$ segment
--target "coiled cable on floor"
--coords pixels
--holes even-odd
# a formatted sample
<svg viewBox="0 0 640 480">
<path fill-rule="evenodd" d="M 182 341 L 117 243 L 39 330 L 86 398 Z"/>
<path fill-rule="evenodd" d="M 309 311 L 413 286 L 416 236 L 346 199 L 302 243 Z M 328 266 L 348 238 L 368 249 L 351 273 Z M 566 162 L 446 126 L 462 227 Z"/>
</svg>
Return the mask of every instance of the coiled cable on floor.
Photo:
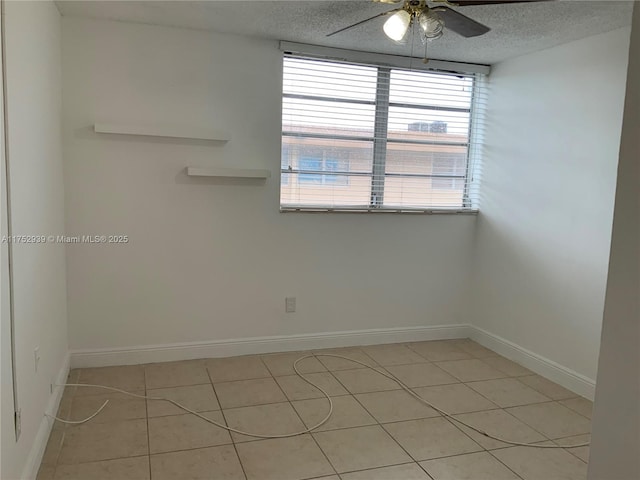
<svg viewBox="0 0 640 480">
<path fill-rule="evenodd" d="M 438 407 L 422 397 L 399 379 L 389 372 L 378 369 L 361 361 L 340 355 L 320 353 L 316 353 L 303 356 L 294 361 L 293 365 L 296 375 L 322 393 L 329 403 L 329 409 L 327 414 L 320 422 L 313 426 L 297 432 L 285 434 L 261 434 L 242 431 L 217 422 L 171 399 L 163 397 L 155 397 L 137 394 L 113 387 L 100 385 L 73 383 L 61 384 L 57 386 L 82 387 L 94 387 L 114 391 L 137 398 L 166 401 L 181 409 L 225 430 L 248 436 L 265 439 L 286 438 L 297 436 L 312 432 L 327 422 L 333 413 L 333 401 L 327 392 L 299 371 L 298 364 L 307 358 L 332 357 L 350 361 L 372 370 L 394 381 L 405 391 L 417 400 L 435 410 L 453 424 L 460 424 L 484 436 L 510 445 L 539 448 L 573 448 L 589 446 L 590 442 L 568 445 L 544 445 L 536 443 L 530 443 L 513 441 L 494 435 L 457 418 L 453 415 Z M 47 413 L 46 416 L 65 423 L 84 423 L 91 420 L 103 410 L 108 402 L 107 400 L 92 416 L 80 421 L 72 421 L 60 419 Z"/>
</svg>

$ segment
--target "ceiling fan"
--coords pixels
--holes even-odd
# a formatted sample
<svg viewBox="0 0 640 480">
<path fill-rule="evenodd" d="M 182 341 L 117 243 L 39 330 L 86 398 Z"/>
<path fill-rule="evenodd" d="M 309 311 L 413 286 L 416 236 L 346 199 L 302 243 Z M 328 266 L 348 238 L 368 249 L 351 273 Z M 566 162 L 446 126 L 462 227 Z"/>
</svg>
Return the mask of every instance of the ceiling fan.
<svg viewBox="0 0 640 480">
<path fill-rule="evenodd" d="M 448 7 L 452 6 L 456 7 L 533 2 L 549 1 L 551 0 L 456 0 L 454 4 L 446 0 L 391 0 L 372 0 L 379 3 L 396 4 L 403 3 L 401 7 L 371 17 L 335 31 L 326 36 L 329 37 L 381 17 L 389 17 L 383 27 L 384 33 L 391 39 L 397 42 L 402 42 L 412 26 L 417 25 L 423 43 L 441 37 L 445 27 L 467 38 L 479 36 L 489 32 L 490 28 Z M 437 4 L 429 7 L 428 3 Z"/>
</svg>

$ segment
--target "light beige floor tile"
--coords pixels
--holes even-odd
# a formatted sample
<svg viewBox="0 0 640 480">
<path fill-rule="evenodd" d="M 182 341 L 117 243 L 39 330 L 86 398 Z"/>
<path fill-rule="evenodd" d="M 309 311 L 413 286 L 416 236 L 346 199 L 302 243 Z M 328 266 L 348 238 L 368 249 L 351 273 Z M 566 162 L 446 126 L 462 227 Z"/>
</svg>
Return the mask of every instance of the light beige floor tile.
<svg viewBox="0 0 640 480">
<path fill-rule="evenodd" d="M 201 361 L 183 361 L 179 362 L 171 362 L 145 365 L 146 389 L 153 389 L 202 384 L 211 383 L 203 362 Z"/>
<path fill-rule="evenodd" d="M 576 394 L 545 378 L 538 375 L 527 376 L 519 377 L 519 380 L 544 395 L 554 400 L 566 399 L 576 397 Z"/>
<path fill-rule="evenodd" d="M 148 455 L 147 425 L 146 420 L 131 420 L 106 423 L 87 423 L 66 428 L 64 432 L 64 442 L 58 460 L 58 464 L 71 464 L 137 456 Z"/>
<path fill-rule="evenodd" d="M 271 374 L 263 362 L 260 356 L 255 355 L 253 356 L 242 356 L 236 357 L 207 359 L 205 362 L 212 382 L 214 383 L 271 377 Z"/>
<path fill-rule="evenodd" d="M 77 368 L 73 368 L 75 369 L 70 369 L 69 373 L 67 377 L 67 383 L 77 383 L 81 369 Z"/>
<path fill-rule="evenodd" d="M 53 480 L 55 471 L 55 465 L 46 465 L 42 464 L 39 469 L 36 478 L 36 480 Z"/>
<path fill-rule="evenodd" d="M 355 472 L 347 473 L 341 475 L 342 480 L 432 480 L 417 463 L 409 463 L 407 464 L 397 465 L 393 466 Z"/>
<path fill-rule="evenodd" d="M 338 473 L 379 467 L 410 462 L 411 459 L 380 426 L 361 427 L 315 433 L 312 434 Z"/>
<path fill-rule="evenodd" d="M 562 449 L 541 449 L 522 447 L 514 447 L 492 451 L 492 454 L 525 480 L 586 480 L 587 464 Z"/>
<path fill-rule="evenodd" d="M 499 379 L 467 383 L 468 386 L 503 408 L 552 401 L 549 398 L 520 382 L 514 378 Z"/>
<path fill-rule="evenodd" d="M 378 422 L 383 423 L 394 422 L 439 416 L 438 412 L 430 407 L 419 401 L 403 390 L 390 391 L 359 394 L 355 396 L 358 400 Z"/>
<path fill-rule="evenodd" d="M 72 421 L 77 421 L 85 419 L 92 415 L 108 400 L 107 404 L 98 415 L 93 418 L 90 422 L 95 423 L 102 423 L 123 420 L 146 418 L 146 411 L 145 400 L 142 398 L 138 398 L 115 392 L 105 394 L 82 396 L 74 398 L 71 407 L 70 413 L 66 418 Z M 144 390 L 138 390 L 132 392 L 144 395 Z"/>
<path fill-rule="evenodd" d="M 80 368 L 75 368 L 70 370 L 65 383 L 75 384 L 79 382 L 80 378 Z M 61 385 L 59 388 L 64 388 L 63 397 L 74 397 L 76 393 L 78 387 L 66 386 Z M 99 393 L 105 393 L 103 391 Z"/>
<path fill-rule="evenodd" d="M 144 480 L 150 480 L 149 467 L 149 456 L 140 456 L 142 457 L 123 458 L 111 460 L 70 465 L 60 465 L 56 469 L 54 480 Z"/>
<path fill-rule="evenodd" d="M 495 355 L 497 356 L 493 356 L 482 358 L 483 362 L 500 371 L 511 377 L 516 377 L 532 375 L 533 373 L 532 371 L 504 357 Z"/>
<path fill-rule="evenodd" d="M 179 415 L 149 418 L 148 422 L 150 454 L 215 446 L 232 443 L 228 431 L 191 414 Z M 213 412 L 203 412 L 202 415 L 224 425 L 224 420 L 220 411 Z"/>
<path fill-rule="evenodd" d="M 244 474 L 234 447 L 230 445 L 221 446 L 185 451 L 166 453 L 151 456 L 151 471 L 153 480 L 244 480 Z"/>
<path fill-rule="evenodd" d="M 435 365 L 428 363 L 415 363 L 417 364 L 391 366 L 385 367 L 387 371 L 396 377 L 410 387 L 416 387 L 437 385 L 459 383 L 459 380 L 450 375 Z"/>
<path fill-rule="evenodd" d="M 66 419 L 70 418 L 71 412 L 72 402 L 74 398 L 74 395 L 72 391 L 72 387 L 65 387 L 57 412 L 57 416 L 62 419 Z M 56 422 L 53 427 L 56 428 L 64 427 L 66 425 L 60 422 Z"/>
<path fill-rule="evenodd" d="M 327 422 L 313 431 L 323 431 L 344 428 L 362 426 L 376 424 L 376 420 L 358 403 L 354 397 L 348 396 L 333 397 L 333 414 Z M 329 411 L 328 401 L 325 398 L 321 399 L 315 399 L 298 401 L 292 402 L 293 406 L 308 428 L 315 426 L 324 419 Z"/>
<path fill-rule="evenodd" d="M 333 372 L 333 374 L 347 389 L 350 393 L 363 393 L 379 391 L 394 390 L 402 388 L 396 382 L 386 377 L 375 371 L 368 369 L 358 369 L 354 370 L 342 370 Z"/>
<path fill-rule="evenodd" d="M 493 368 L 479 359 L 470 359 L 466 360 L 462 360 L 438 362 L 437 365 L 455 377 L 464 382 L 478 381 L 494 379 L 507 377 L 507 375 Z"/>
<path fill-rule="evenodd" d="M 441 361 L 454 360 L 469 359 L 473 356 L 457 347 L 457 345 L 449 341 L 426 341 L 424 342 L 417 342 L 408 344 L 409 348 L 410 348 L 428 360 L 433 361 Z"/>
<path fill-rule="evenodd" d="M 565 406 L 590 419 L 592 418 L 593 402 L 582 397 L 571 398 L 573 399 L 562 400 L 559 402 Z"/>
<path fill-rule="evenodd" d="M 553 402 L 510 408 L 507 411 L 546 436 L 551 439 L 590 433 L 590 420 L 558 403 Z"/>
<path fill-rule="evenodd" d="M 482 450 L 480 446 L 447 420 L 441 417 L 387 424 L 383 426 L 393 437 L 414 459 L 418 461 L 447 456 L 464 454 Z"/>
<path fill-rule="evenodd" d="M 490 434 L 512 441 L 526 443 L 534 443 L 547 440 L 544 436 L 505 411 L 501 410 L 491 410 L 480 412 L 456 415 L 455 418 L 459 419 Z M 509 444 L 490 438 L 460 424 L 456 425 L 478 443 L 486 449 L 504 448 L 510 446 Z"/>
<path fill-rule="evenodd" d="M 63 445 L 64 438 L 65 432 L 65 427 L 60 429 L 52 429 L 41 461 L 41 465 L 54 465 L 57 463 L 59 455 Z"/>
<path fill-rule="evenodd" d="M 335 356 L 347 357 L 345 358 L 356 360 L 370 366 L 377 366 L 376 362 L 359 348 L 355 347 L 346 347 L 344 348 L 340 348 L 320 350 L 314 352 L 319 360 L 329 371 L 348 370 L 362 368 L 366 368 L 362 365 L 343 358 L 338 358 Z"/>
<path fill-rule="evenodd" d="M 274 379 L 270 378 L 247 380 L 215 384 L 214 387 L 220 404 L 223 409 L 272 403 L 278 403 L 287 401 L 286 397 Z"/>
<path fill-rule="evenodd" d="M 377 363 L 384 366 L 393 365 L 399 365 L 417 363 L 422 363 L 426 362 L 426 359 L 404 345 L 396 344 L 391 344 L 387 345 L 375 345 L 362 347 L 362 350 Z"/>
<path fill-rule="evenodd" d="M 270 435 L 279 435 L 295 433 L 305 430 L 305 426 L 302 422 L 289 402 L 228 409 L 223 412 L 228 425 L 233 428 L 243 431 L 257 434 Z M 241 442 L 259 440 L 259 437 L 246 436 L 233 432 L 231 434 L 234 442 Z"/>
<path fill-rule="evenodd" d="M 201 385 L 196 385 L 158 389 L 152 389 L 147 391 L 147 396 L 152 397 L 161 397 L 168 398 L 179 403 L 192 410 L 197 412 L 212 411 L 221 409 L 218 402 L 211 384 L 205 384 Z M 148 416 L 152 417 L 183 414 L 187 412 L 167 401 L 159 400 L 147 400 Z"/>
<path fill-rule="evenodd" d="M 422 466 L 434 480 L 520 480 L 519 477 L 488 453 L 484 452 L 480 452 L 420 462 Z"/>
<path fill-rule="evenodd" d="M 430 403 L 450 414 L 465 413 L 499 408 L 493 403 L 464 384 L 453 384 L 451 385 L 445 385 L 415 388 L 414 391 Z"/>
<path fill-rule="evenodd" d="M 274 377 L 278 376 L 295 375 L 296 373 L 293 366 L 296 361 L 301 358 L 311 354 L 311 352 L 292 352 L 290 353 L 263 355 L 262 359 L 269 370 Z M 300 373 L 308 373 L 325 372 L 327 370 L 317 358 L 310 357 L 304 359 L 297 363 L 297 368 Z"/>
<path fill-rule="evenodd" d="M 490 349 L 485 347 L 474 341 L 468 338 L 466 339 L 460 339 L 448 340 L 452 343 L 458 348 L 468 353 L 476 358 L 486 358 L 486 357 L 498 355 L 497 353 Z"/>
<path fill-rule="evenodd" d="M 591 441 L 591 435 L 587 434 L 585 435 L 581 435 L 559 439 L 554 441 L 557 445 L 567 446 L 580 444 Z M 590 447 L 588 444 L 587 446 L 568 448 L 565 450 L 578 458 L 586 463 L 589 461 Z"/>
<path fill-rule="evenodd" d="M 141 390 L 145 389 L 144 378 L 144 371 L 143 367 L 139 365 L 133 366 L 122 366 L 81 369 L 78 374 L 78 383 L 83 384 L 91 384 L 117 388 L 128 391 Z M 108 391 L 100 388 L 86 387 L 77 387 L 75 391 L 75 396 L 80 396 L 98 394 L 104 394 Z"/>
<path fill-rule="evenodd" d="M 288 375 L 274 378 L 289 400 L 301 400 L 315 398 L 324 398 L 324 394 L 297 375 Z M 345 395 L 348 394 L 347 390 L 341 385 L 331 373 L 327 372 L 311 373 L 305 374 L 305 377 L 316 384 L 331 396 Z"/>
<path fill-rule="evenodd" d="M 336 473 L 312 438 L 308 435 L 290 438 L 264 440 L 237 444 L 236 448 L 248 480 L 296 480 L 312 478 Z"/>
</svg>

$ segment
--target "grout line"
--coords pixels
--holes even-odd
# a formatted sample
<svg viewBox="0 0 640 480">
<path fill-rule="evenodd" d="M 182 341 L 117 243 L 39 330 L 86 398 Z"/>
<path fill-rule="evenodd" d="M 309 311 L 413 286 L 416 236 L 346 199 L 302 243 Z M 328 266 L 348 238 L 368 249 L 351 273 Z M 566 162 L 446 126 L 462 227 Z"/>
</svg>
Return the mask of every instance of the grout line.
<svg viewBox="0 0 640 480">
<path fill-rule="evenodd" d="M 324 457 L 333 470 L 335 474 L 339 476 L 336 468 L 330 460 L 325 452 L 320 445 L 317 440 L 311 432 L 306 432 L 308 433 L 304 435 L 308 435 L 313 441 Z M 308 428 L 304 420 L 299 413 L 295 408 L 290 400 L 289 402 L 290 407 L 292 408 L 296 415 L 300 420 L 302 424 L 306 428 Z"/>
<path fill-rule="evenodd" d="M 380 429 L 398 445 L 400 449 L 406 453 L 409 458 L 413 458 L 398 442 L 395 438 L 388 433 L 382 426 L 378 420 L 372 413 L 368 411 L 364 405 L 362 405 L 355 395 L 355 394 L 351 392 L 332 372 L 330 372 L 337 382 L 342 385 L 345 390 L 349 392 L 351 396 L 361 407 L 366 412 L 371 416 L 376 423 L 375 425 Z M 311 436 L 315 439 L 313 433 Z M 386 371 L 381 365 L 382 369 Z M 351 428 L 357 428 L 355 427 L 348 427 Z M 343 473 L 348 473 L 346 472 L 340 472 Z M 330 429 L 326 431 L 331 431 Z M 337 471 L 334 466 L 335 471 Z M 366 354 L 366 352 L 362 352 Z"/>
<path fill-rule="evenodd" d="M 426 354 L 420 352 L 411 345 L 413 344 L 410 344 L 404 345 L 418 355 L 426 359 L 427 361 L 435 364 L 437 362 L 446 361 L 467 360 L 471 358 L 452 359 L 448 360 L 435 360 L 429 359 L 426 355 Z M 458 348 L 459 347 L 453 346 L 457 350 L 462 354 L 468 355 L 469 356 L 473 358 L 475 358 L 473 355 Z M 419 342 L 413 342 L 414 345 Z"/>
<path fill-rule="evenodd" d="M 318 358 L 319 362 L 328 370 L 314 373 L 329 373 L 339 384 L 343 386 L 348 393 L 340 395 L 331 395 L 331 398 L 349 395 L 371 416 L 379 427 L 399 445 L 402 450 L 406 452 L 409 457 L 413 458 L 399 443 L 393 436 L 388 433 L 384 426 L 389 424 L 416 421 L 432 418 L 444 418 L 439 414 L 435 416 L 381 423 L 359 400 L 355 395 L 363 395 L 397 391 L 402 389 L 384 390 L 380 390 L 355 393 L 351 392 L 336 375 L 336 372 L 352 370 L 363 370 L 360 368 L 337 369 L 331 370 Z M 206 364 L 206 359 L 201 360 L 213 389 L 214 395 L 220 407 L 220 411 L 226 424 L 225 410 L 229 410 L 243 408 L 282 403 L 288 403 L 305 426 L 306 425 L 293 405 L 293 402 L 309 400 L 320 400 L 325 397 L 306 398 L 297 400 L 291 400 L 277 382 L 276 377 L 266 364 L 262 357 L 268 354 L 256 355 L 260 360 L 270 375 L 269 377 L 262 377 L 228 381 L 224 382 L 219 382 L 216 384 L 239 382 L 247 380 L 254 380 L 270 378 L 274 381 L 286 399 L 285 401 L 275 402 L 271 402 L 262 404 L 233 407 L 226 409 L 222 408 L 219 401 L 218 394 L 212 381 L 210 372 Z M 556 440 L 560 440 L 583 435 L 588 435 L 589 432 L 574 434 L 556 439 L 552 439 L 543 434 L 527 423 L 517 417 L 507 410 L 508 409 L 551 403 L 556 403 L 581 416 L 590 420 L 587 417 L 565 405 L 561 404 L 560 401 L 582 397 L 576 396 L 567 398 L 555 399 L 543 402 L 538 402 L 510 407 L 502 407 L 496 406 L 496 408 L 467 412 L 463 412 L 452 414 L 455 416 L 488 411 L 502 410 L 541 435 L 544 438 L 557 444 Z M 402 345 L 413 351 L 420 356 L 426 359 L 426 362 L 417 362 L 389 365 L 380 365 L 360 347 L 339 347 L 336 349 L 326 349 L 318 350 L 317 353 L 335 353 L 340 354 L 342 349 L 348 348 L 359 351 L 367 357 L 371 359 L 370 363 L 375 368 L 379 368 L 388 372 L 387 367 L 392 367 L 406 365 L 427 365 L 431 364 L 439 368 L 438 361 L 431 361 L 418 352 L 414 350 L 406 344 L 394 344 L 397 345 Z M 418 463 L 427 461 L 464 455 L 471 453 L 481 453 L 479 452 L 469 452 L 433 458 L 426 460 L 416 460 L 413 462 L 405 462 L 397 464 L 375 467 L 356 471 L 364 471 L 411 463 L 417 463 L 423 471 L 425 469 Z M 465 386 L 492 403 L 492 401 L 470 387 L 466 384 L 485 380 L 473 380 L 468 382 L 460 381 L 450 384 L 429 385 L 420 387 L 412 387 L 415 388 L 427 388 L 461 384 Z M 151 460 L 150 445 L 149 419 L 146 399 L 145 404 L 147 429 L 148 447 L 149 469 Z M 508 469 L 514 471 L 502 462 L 496 456 L 491 454 L 492 451 L 508 448 L 513 448 L 513 446 L 500 447 L 489 450 L 478 444 L 482 451 L 489 453 Z M 236 442 L 233 437 L 229 431 L 231 442 L 234 448 L 244 474 L 246 479 L 246 473 L 236 447 Z M 337 471 L 316 440 L 313 434 L 310 434 L 314 441 L 336 473 Z M 525 376 L 532 376 L 531 374 L 523 375 L 517 377 L 509 375 L 487 364 L 490 367 L 508 376 L 499 379 L 510 378 L 518 379 Z M 362 426 L 358 426 L 335 428 L 327 431 L 345 430 L 349 429 L 366 427 L 371 425 L 366 425 Z M 477 444 L 473 438 L 460 429 L 457 422 L 453 421 L 454 426 L 473 442 Z M 185 387 L 199 385 L 207 385 L 198 383 L 199 384 L 164 387 L 158 389 L 167 389 Z M 301 352 L 280 352 L 284 354 L 291 353 L 300 353 L 300 355 L 309 354 L 317 351 L 305 351 Z M 488 357 L 477 357 L 472 353 L 458 349 L 465 353 L 471 355 L 474 359 L 481 360 Z M 172 450 L 171 452 L 195 450 L 202 448 L 211 448 L 212 446 L 193 448 L 183 450 Z M 143 366 L 145 393 L 147 395 L 146 376 L 146 368 Z M 76 397 L 75 392 L 71 397 L 70 404 L 72 409 L 74 398 L 81 398 L 85 395 Z M 546 394 L 537 390 L 536 389 L 521 382 L 526 386 L 541 394 L 546 396 Z M 563 448 L 566 451 L 583 462 L 584 461 L 572 453 L 569 449 Z M 78 383 L 80 383 L 80 378 L 82 369 L 78 369 Z M 446 360 L 442 362 L 454 362 L 458 360 Z M 159 418 L 165 416 L 175 416 L 173 415 L 165 415 L 151 418 Z M 173 362 L 162 362 L 155 365 L 162 365 L 162 363 L 175 363 Z M 256 441 L 265 440 L 256 438 L 255 440 L 248 441 Z M 156 454 L 171 453 L 169 452 L 160 452 Z M 89 462 L 77 462 L 80 463 L 92 463 L 96 461 Z M 289 376 L 287 375 L 278 375 L 278 377 Z M 133 457 L 117 457 L 120 458 L 135 458 Z M 443 369 L 448 375 L 452 374 Z M 270 355 L 278 355 L 279 353 L 274 353 Z M 92 395 L 86 395 L 86 397 L 90 397 Z M 341 472 L 345 474 L 351 472 Z M 248 443 L 246 442 L 237 442 L 238 443 Z M 218 447 L 223 445 L 214 445 Z M 56 459 L 56 468 L 58 464 Z M 490 380 L 498 380 L 496 379 L 487 379 Z M 61 448 L 57 455 L 60 454 Z M 535 443 L 542 443 L 543 441 Z"/>
<path fill-rule="evenodd" d="M 378 420 L 375 416 L 370 413 L 354 394 L 353 398 L 365 411 L 369 413 L 371 417 L 375 420 L 377 425 L 391 440 L 397 444 L 402 451 L 404 451 L 407 456 L 416 462 L 416 461 L 413 457 L 409 452 L 394 436 L 390 434 Z"/>
<path fill-rule="evenodd" d="M 148 408 L 148 399 L 143 399 L 144 403 L 145 413 L 145 417 L 147 433 L 147 450 L 148 454 L 147 457 L 148 461 L 149 477 L 152 480 L 151 456 L 150 445 L 150 436 Z M 146 369 L 143 369 L 144 385 L 145 385 L 144 390 L 144 395 L 147 396 L 148 392 L 146 384 Z"/>
<path fill-rule="evenodd" d="M 490 451 L 488 451 L 489 455 L 496 460 L 506 468 L 510 471 L 514 473 L 514 475 L 520 479 L 524 480 L 516 471 L 496 456 Z"/>
<path fill-rule="evenodd" d="M 433 478 L 426 469 L 426 468 L 422 466 L 420 462 L 416 462 L 416 463 L 421 470 L 426 474 L 428 479 L 430 480 L 434 480 L 434 476 Z"/>
<path fill-rule="evenodd" d="M 229 442 L 230 443 L 226 443 L 210 445 L 201 446 L 189 448 L 182 448 L 156 452 L 150 454 L 149 456 L 156 456 L 174 453 L 185 452 L 196 450 L 200 450 L 214 448 L 229 446 L 233 446 L 233 443 Z M 125 458 L 133 458 L 131 457 L 118 457 L 118 459 Z M 86 463 L 88 462 L 83 462 Z"/>
<path fill-rule="evenodd" d="M 553 441 L 557 439 L 556 438 L 552 438 L 537 429 L 535 426 L 531 425 L 526 421 L 518 417 L 510 412 L 509 410 L 517 408 L 533 406 L 542 405 L 552 404 L 552 403 L 564 406 L 555 400 L 552 400 L 548 402 L 542 402 L 524 405 L 504 408 L 505 411 L 510 414 L 523 423 L 539 433 L 549 440 Z M 587 431 L 589 432 L 576 433 L 557 438 L 565 438 L 581 435 L 591 434 L 591 430 Z M 588 420 L 591 427 L 591 420 L 585 417 L 582 417 Z"/>
<path fill-rule="evenodd" d="M 96 460 L 82 461 L 79 462 L 56 464 L 56 468 L 60 466 L 66 467 L 68 466 L 81 465 L 95 463 L 107 462 L 117 460 L 148 457 L 151 455 L 147 454 L 143 454 L 141 455 L 136 455 L 120 457 L 116 457 Z"/>
<path fill-rule="evenodd" d="M 245 480 L 248 479 L 243 463 L 236 446 L 236 443 L 231 431 L 227 431 L 237 458 L 244 476 Z M 212 389 L 214 393 L 215 398 L 217 402 L 220 407 L 220 411 L 225 425 L 229 426 L 225 415 L 221 405 L 220 400 L 213 384 L 211 383 Z M 211 375 L 207 367 L 206 369 L 207 375 L 211 381 Z"/>
<path fill-rule="evenodd" d="M 363 469 L 351 470 L 345 472 L 341 472 L 340 475 L 355 473 L 363 472 L 367 472 L 380 469 L 399 466 L 416 464 L 420 468 L 422 468 L 417 461 L 413 460 L 408 462 L 394 463 L 389 465 L 385 465 L 376 467 L 367 468 Z M 429 480 L 433 477 L 429 476 Z M 393 480 L 399 480 L 398 478 Z"/>
<path fill-rule="evenodd" d="M 533 427 L 529 425 L 520 419 L 503 408 L 499 409 L 511 417 L 545 438 L 547 440 L 541 440 L 541 442 L 550 440 L 547 436 Z M 504 444 L 506 446 L 499 446 L 495 448 L 490 448 L 492 449 L 485 448 L 486 451 L 493 450 L 512 447 L 515 446 L 506 443 L 499 440 L 491 439 L 491 440 L 499 442 L 500 444 Z M 455 414 L 454 417 L 456 417 L 459 415 L 467 415 L 466 414 Z M 472 413 L 482 413 L 480 412 L 469 412 Z M 535 443 L 540 443 L 538 442 L 532 442 Z M 491 410 L 494 411 L 496 410 Z"/>
<path fill-rule="evenodd" d="M 553 400 L 549 400 L 551 401 L 539 402 L 511 407 L 499 407 L 499 409 L 510 415 L 522 423 L 538 433 L 548 440 L 553 440 L 533 426 L 511 413 L 508 409 L 524 407 L 532 406 L 551 403 L 560 403 Z M 476 393 L 483 397 L 492 403 L 496 404 L 481 393 L 476 391 Z M 507 444 L 507 447 L 501 447 L 503 448 L 507 448 L 515 446 Z M 474 391 L 476 390 L 471 387 L 467 386 L 469 388 Z M 463 412 L 466 413 L 478 413 L 476 412 Z M 456 415 L 461 415 L 459 414 L 453 414 Z"/>
<path fill-rule="evenodd" d="M 399 422 L 388 422 L 384 424 L 382 423 L 363 405 L 355 395 L 357 394 L 352 394 L 353 397 L 363 409 L 369 413 L 372 418 L 376 421 L 378 427 L 382 429 L 407 455 L 417 463 L 418 461 L 401 445 L 399 441 L 384 428 L 385 424 L 394 423 L 401 423 Z M 434 417 L 426 417 L 429 418 L 444 418 L 440 413 L 436 411 L 438 415 Z M 369 393 L 380 393 L 378 392 L 366 392 Z M 416 419 L 412 420 L 406 420 L 409 421 L 415 421 Z M 479 445 L 481 449 L 484 447 Z M 338 382 L 341 381 L 337 378 Z M 421 418 L 416 420 L 422 420 Z"/>
</svg>

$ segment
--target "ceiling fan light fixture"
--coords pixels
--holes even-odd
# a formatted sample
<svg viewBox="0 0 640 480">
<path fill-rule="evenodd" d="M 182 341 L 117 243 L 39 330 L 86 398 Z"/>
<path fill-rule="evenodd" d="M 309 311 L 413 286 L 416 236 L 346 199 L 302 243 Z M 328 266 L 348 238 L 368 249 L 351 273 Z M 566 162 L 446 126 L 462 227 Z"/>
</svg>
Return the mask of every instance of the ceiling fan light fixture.
<svg viewBox="0 0 640 480">
<path fill-rule="evenodd" d="M 383 29 L 386 35 L 391 39 L 398 42 L 402 40 L 405 36 L 410 27 L 412 16 L 410 13 L 405 10 L 401 10 L 392 15 L 384 24 Z"/>
<path fill-rule="evenodd" d="M 421 31 L 421 37 L 423 41 L 432 40 L 439 38 L 443 35 L 444 23 L 437 15 L 430 10 L 426 10 L 421 13 L 418 19 L 418 21 Z"/>
</svg>

